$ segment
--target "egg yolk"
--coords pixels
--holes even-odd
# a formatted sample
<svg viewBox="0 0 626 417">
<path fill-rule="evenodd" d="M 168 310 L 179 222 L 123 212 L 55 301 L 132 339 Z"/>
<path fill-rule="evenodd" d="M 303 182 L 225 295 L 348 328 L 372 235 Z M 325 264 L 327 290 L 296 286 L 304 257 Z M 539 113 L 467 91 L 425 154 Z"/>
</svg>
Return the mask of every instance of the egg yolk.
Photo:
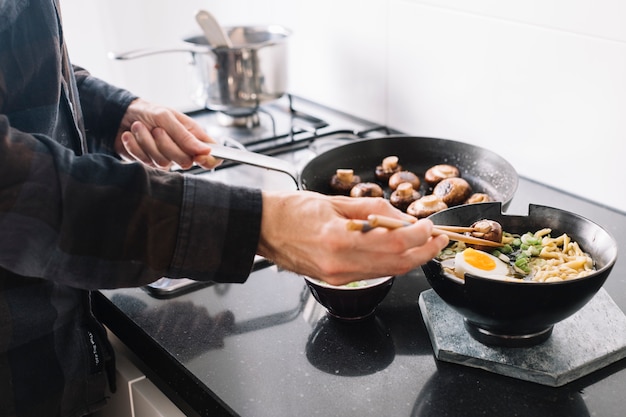
<svg viewBox="0 0 626 417">
<path fill-rule="evenodd" d="M 465 261 L 470 265 L 481 270 L 490 271 L 496 268 L 496 265 L 495 261 L 485 254 L 471 248 L 467 248 L 463 253 L 463 257 Z"/>
</svg>

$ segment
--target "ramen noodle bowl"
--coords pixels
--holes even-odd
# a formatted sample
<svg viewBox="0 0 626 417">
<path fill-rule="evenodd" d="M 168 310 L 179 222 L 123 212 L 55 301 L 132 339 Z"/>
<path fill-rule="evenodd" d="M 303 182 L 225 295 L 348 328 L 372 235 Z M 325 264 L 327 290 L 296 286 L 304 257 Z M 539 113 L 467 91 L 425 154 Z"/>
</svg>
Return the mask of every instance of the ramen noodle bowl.
<svg viewBox="0 0 626 417">
<path fill-rule="evenodd" d="M 537 345 L 548 340 L 556 324 L 578 312 L 595 296 L 605 283 L 616 263 L 618 252 L 617 242 L 606 229 L 584 217 L 564 210 L 529 203 L 527 215 L 510 215 L 503 213 L 501 202 L 457 206 L 432 215 L 430 219 L 437 225 L 466 225 L 484 219 L 490 219 L 501 224 L 504 236 L 513 238 L 495 254 L 504 261 L 510 261 L 514 281 L 484 278 L 471 274 L 465 274 L 464 281 L 447 273 L 444 264 L 452 258 L 456 249 L 452 244 L 439 255 L 421 267 L 431 287 L 446 304 L 462 316 L 463 326 L 472 338 L 485 345 L 508 347 L 528 347 Z M 533 281 L 532 276 L 535 261 L 538 280 L 541 274 L 538 267 L 555 269 L 549 273 L 561 281 L 549 282 Z M 561 270 L 572 269 L 583 273 L 570 276 Z M 543 253 L 544 258 L 539 257 L 544 245 L 548 247 Z M 594 267 L 594 272 L 583 272 Z M 562 281 L 561 274 L 567 279 Z M 549 233 L 544 228 L 552 229 Z M 535 236 L 538 230 L 540 237 Z"/>
</svg>

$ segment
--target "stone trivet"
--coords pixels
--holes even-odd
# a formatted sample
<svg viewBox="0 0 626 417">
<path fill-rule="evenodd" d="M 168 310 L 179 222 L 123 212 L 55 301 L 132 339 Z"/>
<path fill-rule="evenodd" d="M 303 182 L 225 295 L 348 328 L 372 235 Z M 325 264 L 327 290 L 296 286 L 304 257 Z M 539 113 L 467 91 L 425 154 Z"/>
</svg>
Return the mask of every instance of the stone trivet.
<svg viewBox="0 0 626 417">
<path fill-rule="evenodd" d="M 526 348 L 491 347 L 482 344 L 472 338 L 465 329 L 462 316 L 446 304 L 431 288 L 422 292 L 419 298 L 419 306 L 429 334 L 436 358 L 443 361 L 460 364 L 481 369 L 519 379 L 555 387 L 561 386 L 626 357 L 626 317 L 605 290 L 601 289 L 582 309 L 562 322 L 556 324 L 550 338 L 542 344 Z"/>
</svg>

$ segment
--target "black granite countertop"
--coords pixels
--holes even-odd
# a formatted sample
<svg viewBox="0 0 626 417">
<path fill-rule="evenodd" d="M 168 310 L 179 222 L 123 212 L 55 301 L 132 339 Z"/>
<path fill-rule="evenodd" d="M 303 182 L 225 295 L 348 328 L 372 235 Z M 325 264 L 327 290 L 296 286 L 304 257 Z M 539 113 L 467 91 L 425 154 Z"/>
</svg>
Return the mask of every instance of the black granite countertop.
<svg viewBox="0 0 626 417">
<path fill-rule="evenodd" d="M 170 299 L 157 299 L 140 289 L 103 290 L 94 299 L 97 315 L 143 362 L 146 374 L 188 415 L 282 416 L 548 416 L 624 416 L 624 387 L 626 383 L 626 360 L 621 360 L 559 388 L 553 388 L 435 359 L 428 333 L 421 316 L 417 298 L 430 287 L 420 269 L 398 278 L 373 319 L 362 323 L 345 324 L 330 319 L 310 295 L 302 278 L 271 266 L 254 272 L 245 284 L 213 285 Z M 620 248 L 626 248 L 626 214 L 577 198 L 523 178 L 507 213 L 525 214 L 529 203 L 542 204 L 578 213 L 600 224 L 616 237 Z M 620 256 L 604 288 L 622 311 L 626 311 L 626 259 Z"/>
</svg>

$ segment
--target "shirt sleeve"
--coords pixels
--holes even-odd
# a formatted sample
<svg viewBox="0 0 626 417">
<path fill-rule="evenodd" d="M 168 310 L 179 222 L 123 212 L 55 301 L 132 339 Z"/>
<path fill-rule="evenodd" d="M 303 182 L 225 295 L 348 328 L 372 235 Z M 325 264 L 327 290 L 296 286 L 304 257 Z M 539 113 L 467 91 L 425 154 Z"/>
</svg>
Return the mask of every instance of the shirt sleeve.
<svg viewBox="0 0 626 417">
<path fill-rule="evenodd" d="M 89 289 L 142 286 L 163 276 L 222 282 L 244 282 L 250 272 L 259 239 L 262 205 L 261 191 L 228 186 L 190 175 L 161 171 L 136 163 L 126 163 L 105 155 L 89 154 L 79 156 L 45 136 L 27 134 L 10 127 L 7 117 L 0 115 L 0 266 L 22 275 L 53 280 L 70 286 Z"/>
<path fill-rule="evenodd" d="M 137 96 L 124 89 L 117 88 L 93 76 L 84 68 L 77 66 L 73 66 L 74 74 L 81 103 L 89 103 L 81 107 L 89 150 L 93 152 L 106 153 L 113 156 L 117 156 L 114 150 L 113 143 L 122 119 L 129 105 Z"/>
</svg>

